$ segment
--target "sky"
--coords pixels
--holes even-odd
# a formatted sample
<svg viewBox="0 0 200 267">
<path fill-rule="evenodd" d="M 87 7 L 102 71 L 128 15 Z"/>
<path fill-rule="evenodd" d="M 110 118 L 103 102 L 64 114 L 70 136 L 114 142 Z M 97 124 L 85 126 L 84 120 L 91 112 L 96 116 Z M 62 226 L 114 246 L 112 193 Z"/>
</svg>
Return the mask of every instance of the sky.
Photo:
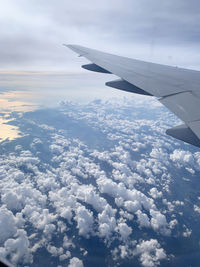
<svg viewBox="0 0 200 267">
<path fill-rule="evenodd" d="M 188 238 L 192 235 L 196 238 L 199 228 L 192 227 L 190 220 L 185 220 L 188 211 L 196 226 L 200 212 L 200 202 L 199 189 L 194 193 L 194 184 L 190 183 L 193 178 L 197 179 L 200 168 L 200 154 L 197 149 L 171 138 L 165 134 L 165 129 L 179 124 L 178 119 L 164 109 L 158 108 L 159 102 L 154 99 L 116 90 L 104 86 L 105 81 L 117 79 L 108 75 L 89 72 L 80 68 L 81 64 L 87 64 L 87 60 L 77 55 L 62 45 L 63 43 L 81 45 L 124 56 L 170 65 L 196 69 L 200 69 L 199 40 L 200 2 L 195 0 L 87 0 L 81 1 L 57 0 L 0 0 L 0 139 L 1 143 L 0 164 L 0 185 L 3 207 L 0 213 L 0 244 L 0 255 L 4 258 L 10 255 L 13 262 L 24 260 L 30 262 L 34 253 L 54 239 L 54 234 L 59 233 L 63 237 L 61 245 L 53 243 L 45 248 L 52 255 L 62 260 L 69 260 L 71 266 L 78 266 L 73 262 L 78 260 L 68 249 L 74 245 L 62 234 L 66 229 L 62 222 L 62 218 L 67 219 L 70 227 L 72 214 L 79 236 L 103 238 L 104 243 L 113 235 L 113 240 L 123 242 L 124 246 L 117 246 L 112 256 L 124 257 L 139 255 L 139 261 L 145 266 L 156 266 L 160 261 L 169 257 L 161 239 L 172 233 L 172 237 Z M 142 238 L 134 242 L 136 226 L 139 230 Z M 86 101 L 97 100 L 82 106 L 73 101 Z M 146 239 L 150 228 L 153 232 L 153 239 Z M 193 239 L 188 239 L 185 247 L 190 248 Z M 106 161 L 109 165 L 107 171 L 101 167 Z M 60 107 L 56 110 L 43 107 L 53 107 L 55 103 Z M 133 230 L 129 225 L 135 215 Z M 95 187 L 90 180 L 90 177 L 95 178 Z M 14 140 L 18 137 L 23 137 L 10 143 L 6 139 Z M 158 206 L 163 195 L 163 205 Z M 103 102 L 97 98 L 110 99 Z M 138 189 L 134 189 L 134 184 L 139 185 Z M 112 101 L 117 96 L 121 99 Z M 160 240 L 154 239 L 163 235 Z M 113 208 L 109 203 L 113 200 Z M 80 175 L 82 182 L 78 181 Z M 87 208 L 92 204 L 92 209 Z M 31 230 L 26 227 L 31 225 Z"/>
<path fill-rule="evenodd" d="M 196 69 L 200 69 L 199 43 L 200 37 L 199 28 L 198 24 L 200 20 L 200 4 L 198 0 L 170 0 L 166 1 L 154 0 L 93 0 L 77 1 L 61 0 L 57 1 L 53 0 L 46 1 L 38 0 L 9 0 L 5 1 L 1 0 L 0 19 L 1 30 L 0 33 L 0 71 L 57 71 L 80 72 L 80 64 L 85 63 L 84 59 L 77 59 L 73 52 L 62 46 L 63 43 L 72 44 L 77 44 L 109 52 L 116 54 L 154 62 Z"/>
</svg>

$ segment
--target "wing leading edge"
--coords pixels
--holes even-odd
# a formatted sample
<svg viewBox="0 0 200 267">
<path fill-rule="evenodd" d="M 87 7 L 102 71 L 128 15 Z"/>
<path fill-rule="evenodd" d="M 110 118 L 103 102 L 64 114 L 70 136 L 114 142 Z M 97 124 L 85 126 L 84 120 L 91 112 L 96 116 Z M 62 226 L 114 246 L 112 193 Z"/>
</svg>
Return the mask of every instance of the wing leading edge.
<svg viewBox="0 0 200 267">
<path fill-rule="evenodd" d="M 166 133 L 171 136 L 193 145 L 200 147 L 200 92 L 199 88 L 200 84 L 200 71 L 184 69 L 147 62 L 131 59 L 110 54 L 77 45 L 65 45 L 73 51 L 86 58 L 92 63 L 81 66 L 88 70 L 97 72 L 113 74 L 117 75 L 120 79 L 112 81 L 106 83 L 106 85 L 114 88 L 134 93 L 158 97 L 158 100 L 170 110 L 184 122 L 184 124 L 167 130 Z"/>
</svg>

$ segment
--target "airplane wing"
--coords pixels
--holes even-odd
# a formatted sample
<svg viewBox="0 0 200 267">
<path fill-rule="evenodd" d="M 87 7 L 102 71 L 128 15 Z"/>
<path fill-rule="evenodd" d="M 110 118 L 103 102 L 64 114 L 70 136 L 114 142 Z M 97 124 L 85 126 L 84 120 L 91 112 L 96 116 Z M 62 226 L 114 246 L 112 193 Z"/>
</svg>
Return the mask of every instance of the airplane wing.
<svg viewBox="0 0 200 267">
<path fill-rule="evenodd" d="M 81 66 L 87 70 L 118 75 L 119 79 L 105 83 L 107 86 L 134 93 L 158 97 L 158 100 L 183 121 L 184 123 L 178 126 L 169 129 L 165 132 L 171 136 L 193 145 L 200 147 L 200 72 L 198 71 L 185 69 L 163 65 L 126 58 L 106 53 L 96 50 L 77 45 L 64 45 L 80 55 L 88 59 L 92 63 Z"/>
</svg>

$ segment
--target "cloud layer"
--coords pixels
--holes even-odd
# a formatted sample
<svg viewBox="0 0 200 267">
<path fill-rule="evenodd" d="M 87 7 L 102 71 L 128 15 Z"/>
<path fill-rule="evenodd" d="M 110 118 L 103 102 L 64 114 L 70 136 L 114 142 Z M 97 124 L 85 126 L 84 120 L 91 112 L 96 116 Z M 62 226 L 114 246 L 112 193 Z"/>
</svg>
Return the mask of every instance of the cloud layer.
<svg viewBox="0 0 200 267">
<path fill-rule="evenodd" d="M 196 197 L 195 204 L 190 202 L 187 189 L 195 188 L 191 181 L 197 179 L 199 168 L 199 153 L 196 149 L 168 137 L 164 133 L 165 129 L 173 123 L 168 113 L 163 112 L 163 108 L 157 107 L 154 99 L 148 112 L 149 120 L 142 117 L 146 104 L 132 99 L 114 100 L 104 102 L 97 100 L 87 105 L 76 105 L 72 103 L 63 101 L 59 110 L 42 110 L 26 113 L 16 120 L 19 127 L 27 135 L 16 141 L 8 141 L 0 144 L 5 153 L 0 156 L 1 177 L 0 182 L 1 203 L 0 214 L 0 256 L 9 260 L 15 264 L 33 264 L 38 261 L 41 251 L 46 262 L 52 261 L 56 264 L 69 264 L 69 266 L 82 266 L 86 263 L 95 264 L 91 260 L 91 251 L 90 243 L 104 248 L 107 252 L 108 258 L 103 254 L 99 254 L 99 259 L 107 261 L 112 260 L 110 264 L 114 265 L 125 260 L 146 266 L 158 266 L 163 259 L 170 264 L 173 260 L 172 253 L 166 241 L 175 238 L 193 239 L 193 230 L 196 234 L 195 222 L 185 221 L 184 216 L 199 216 L 199 199 L 198 190 L 192 193 L 192 198 Z"/>
</svg>

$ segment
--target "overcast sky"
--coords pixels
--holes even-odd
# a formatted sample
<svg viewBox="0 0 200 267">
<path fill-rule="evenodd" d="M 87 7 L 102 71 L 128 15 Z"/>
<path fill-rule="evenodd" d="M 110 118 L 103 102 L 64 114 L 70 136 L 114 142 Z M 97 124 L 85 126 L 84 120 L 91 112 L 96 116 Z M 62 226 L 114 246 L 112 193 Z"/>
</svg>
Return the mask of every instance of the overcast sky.
<svg viewBox="0 0 200 267">
<path fill-rule="evenodd" d="M 200 69 L 200 57 L 199 53 L 200 35 L 200 2 L 197 0 L 170 0 L 166 1 L 156 0 L 87 0 L 81 1 L 57 0 L 50 0 L 46 1 L 42 0 L 0 0 L 1 4 L 0 13 L 0 23 L 1 27 L 0 34 L 0 70 L 64 70 L 68 71 L 77 69 L 85 59 L 77 59 L 73 52 L 62 46 L 63 43 L 74 43 L 106 51 L 117 54 L 145 60 L 186 67 Z"/>
</svg>

